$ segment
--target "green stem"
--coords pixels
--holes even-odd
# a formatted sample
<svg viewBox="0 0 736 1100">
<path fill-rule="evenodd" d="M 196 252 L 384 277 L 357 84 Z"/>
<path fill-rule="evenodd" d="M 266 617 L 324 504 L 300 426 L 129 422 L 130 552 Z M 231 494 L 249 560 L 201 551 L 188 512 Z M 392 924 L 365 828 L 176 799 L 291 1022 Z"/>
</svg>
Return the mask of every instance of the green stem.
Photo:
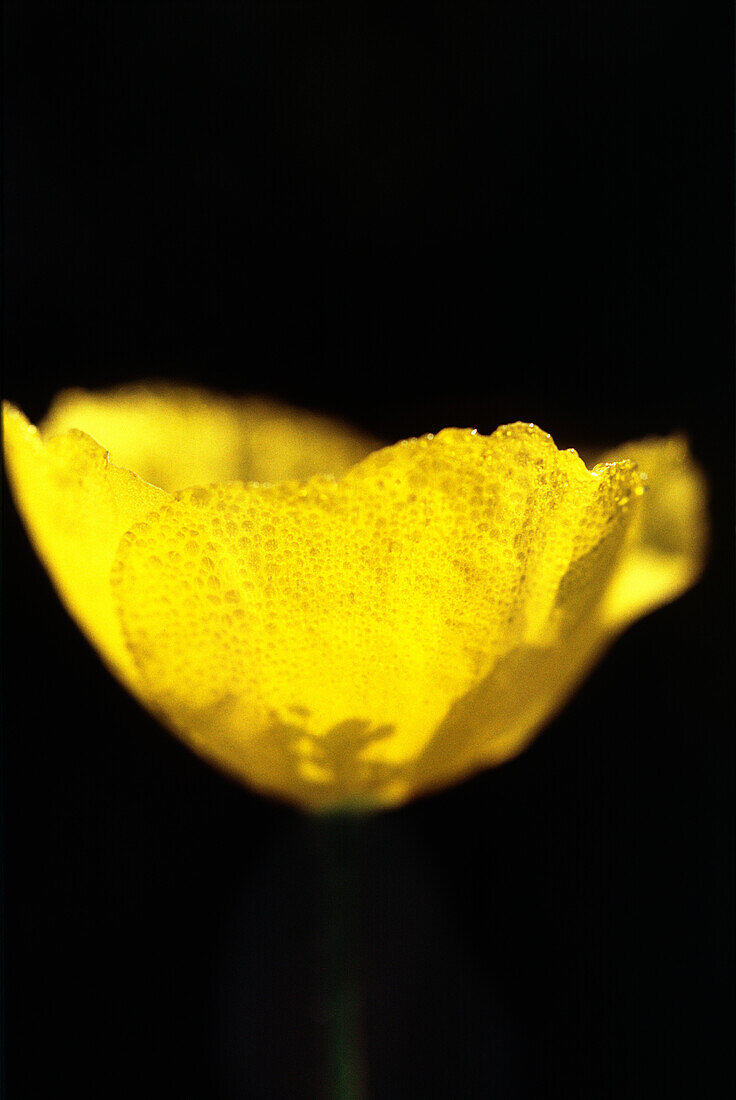
<svg viewBox="0 0 736 1100">
<path fill-rule="evenodd" d="M 331 1100 L 367 1100 L 363 1071 L 361 1033 L 361 1003 L 356 953 L 357 899 L 356 895 L 357 843 L 361 822 L 357 815 L 332 813 L 317 817 L 315 827 L 323 872 L 322 911 L 323 983 L 327 1049 L 326 1071 L 327 1081 L 326 1096 Z"/>
</svg>

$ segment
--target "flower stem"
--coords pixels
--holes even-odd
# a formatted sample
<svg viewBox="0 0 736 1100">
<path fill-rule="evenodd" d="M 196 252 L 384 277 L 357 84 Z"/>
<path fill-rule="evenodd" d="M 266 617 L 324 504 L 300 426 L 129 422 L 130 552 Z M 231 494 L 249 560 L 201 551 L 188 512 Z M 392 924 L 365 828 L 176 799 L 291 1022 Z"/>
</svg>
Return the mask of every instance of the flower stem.
<svg viewBox="0 0 736 1100">
<path fill-rule="evenodd" d="M 361 1003 L 356 952 L 357 907 L 356 882 L 358 847 L 357 842 L 361 825 L 359 816 L 348 813 L 323 814 L 315 820 L 315 829 L 323 873 L 322 892 L 322 966 L 327 1052 L 326 1065 L 327 1097 L 331 1100 L 367 1100 L 363 1074 L 361 1031 Z"/>
</svg>

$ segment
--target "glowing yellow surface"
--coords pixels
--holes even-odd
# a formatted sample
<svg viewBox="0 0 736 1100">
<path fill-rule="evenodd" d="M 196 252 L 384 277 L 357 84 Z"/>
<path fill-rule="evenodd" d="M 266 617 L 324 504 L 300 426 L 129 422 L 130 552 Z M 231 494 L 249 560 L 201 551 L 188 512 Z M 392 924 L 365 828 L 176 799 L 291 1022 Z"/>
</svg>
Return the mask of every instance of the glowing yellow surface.
<svg viewBox="0 0 736 1100">
<path fill-rule="evenodd" d="M 205 757 L 249 784 L 306 808 L 394 804 L 515 755 L 561 704 L 614 636 L 637 616 L 675 597 L 695 580 L 702 561 L 704 489 L 681 440 L 646 441 L 589 471 L 574 451 L 560 451 L 542 430 L 522 423 L 500 428 L 487 438 L 458 428 L 374 451 L 366 438 L 307 414 L 267 403 L 223 398 L 189 388 L 139 386 L 101 395 L 61 394 L 39 433 L 10 405 L 4 412 L 8 474 L 33 541 L 67 606 L 118 676 L 140 700 Z M 649 475 L 647 495 L 632 456 Z M 134 466 L 146 481 L 118 465 Z"/>
<path fill-rule="evenodd" d="M 613 629 L 620 629 L 689 588 L 698 578 L 705 553 L 708 529 L 706 481 L 702 473 L 692 462 L 686 440 L 678 435 L 667 439 L 647 439 L 631 443 L 605 455 L 605 461 L 615 461 L 626 455 L 641 469 L 646 490 L 646 503 L 630 536 L 630 544 L 607 595 L 604 612 Z"/>
<path fill-rule="evenodd" d="M 101 446 L 77 428 L 48 439 L 17 410 L 4 403 L 3 431 L 7 472 L 33 544 L 50 573 L 67 608 L 115 673 L 128 683 L 138 676 L 122 632 L 110 585 L 110 568 L 123 532 L 137 520 L 166 501 L 169 495 L 129 471 L 111 464 Z"/>
<path fill-rule="evenodd" d="M 132 384 L 117 389 L 113 394 L 72 389 L 58 394 L 40 428 L 47 437 L 80 427 L 108 450 L 113 463 L 135 471 L 140 477 L 171 493 L 189 485 L 240 479 L 247 481 L 276 481 L 307 478 L 326 471 L 339 476 L 375 448 L 375 441 L 343 425 L 306 411 L 288 408 L 272 400 L 256 397 L 233 398 L 192 386 L 177 386 L 162 382 Z"/>
</svg>

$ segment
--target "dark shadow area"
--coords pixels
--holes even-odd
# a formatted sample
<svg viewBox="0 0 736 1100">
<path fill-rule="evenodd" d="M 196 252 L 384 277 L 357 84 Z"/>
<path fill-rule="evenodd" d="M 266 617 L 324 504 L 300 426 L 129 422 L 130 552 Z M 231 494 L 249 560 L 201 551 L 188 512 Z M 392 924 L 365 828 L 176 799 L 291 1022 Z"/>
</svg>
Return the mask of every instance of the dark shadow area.
<svg viewBox="0 0 736 1100">
<path fill-rule="evenodd" d="M 449 920 L 445 896 L 431 869 L 428 853 L 407 835 L 394 815 L 362 821 L 350 847 L 355 911 L 352 929 L 360 997 L 360 1013 L 369 1095 L 379 1097 L 438 1095 L 527 1097 L 520 1037 L 515 1031 L 501 990 L 493 983 L 479 981 L 464 930 Z M 332 915 L 323 912 L 324 850 L 308 821 L 297 822 L 243 887 L 228 916 L 217 972 L 219 999 L 216 1027 L 221 1054 L 221 1096 L 231 1097 L 275 1095 L 310 1100 L 324 1096 L 326 1025 L 324 954 L 321 948 L 322 923 Z"/>
</svg>

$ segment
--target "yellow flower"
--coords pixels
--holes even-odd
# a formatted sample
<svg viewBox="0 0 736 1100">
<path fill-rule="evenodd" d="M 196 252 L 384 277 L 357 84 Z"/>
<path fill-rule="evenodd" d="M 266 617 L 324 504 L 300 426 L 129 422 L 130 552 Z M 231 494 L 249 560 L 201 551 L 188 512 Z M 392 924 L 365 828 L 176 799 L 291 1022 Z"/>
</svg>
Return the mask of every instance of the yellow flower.
<svg viewBox="0 0 736 1100">
<path fill-rule="evenodd" d="M 112 670 L 143 704 L 208 760 L 256 788 L 311 810 L 394 805 L 516 755 L 560 706 L 616 635 L 636 618 L 676 597 L 694 582 L 701 568 L 706 530 L 704 482 L 681 439 L 650 440 L 625 446 L 589 471 L 574 450 L 559 451 L 548 434 L 529 424 L 510 424 L 487 436 L 456 428 L 386 447 L 330 421 L 257 399 L 234 400 L 187 387 L 141 384 L 98 395 L 72 390 L 59 396 L 39 430 L 10 404 L 3 409 L 7 468 L 19 510 L 67 608 Z"/>
</svg>

